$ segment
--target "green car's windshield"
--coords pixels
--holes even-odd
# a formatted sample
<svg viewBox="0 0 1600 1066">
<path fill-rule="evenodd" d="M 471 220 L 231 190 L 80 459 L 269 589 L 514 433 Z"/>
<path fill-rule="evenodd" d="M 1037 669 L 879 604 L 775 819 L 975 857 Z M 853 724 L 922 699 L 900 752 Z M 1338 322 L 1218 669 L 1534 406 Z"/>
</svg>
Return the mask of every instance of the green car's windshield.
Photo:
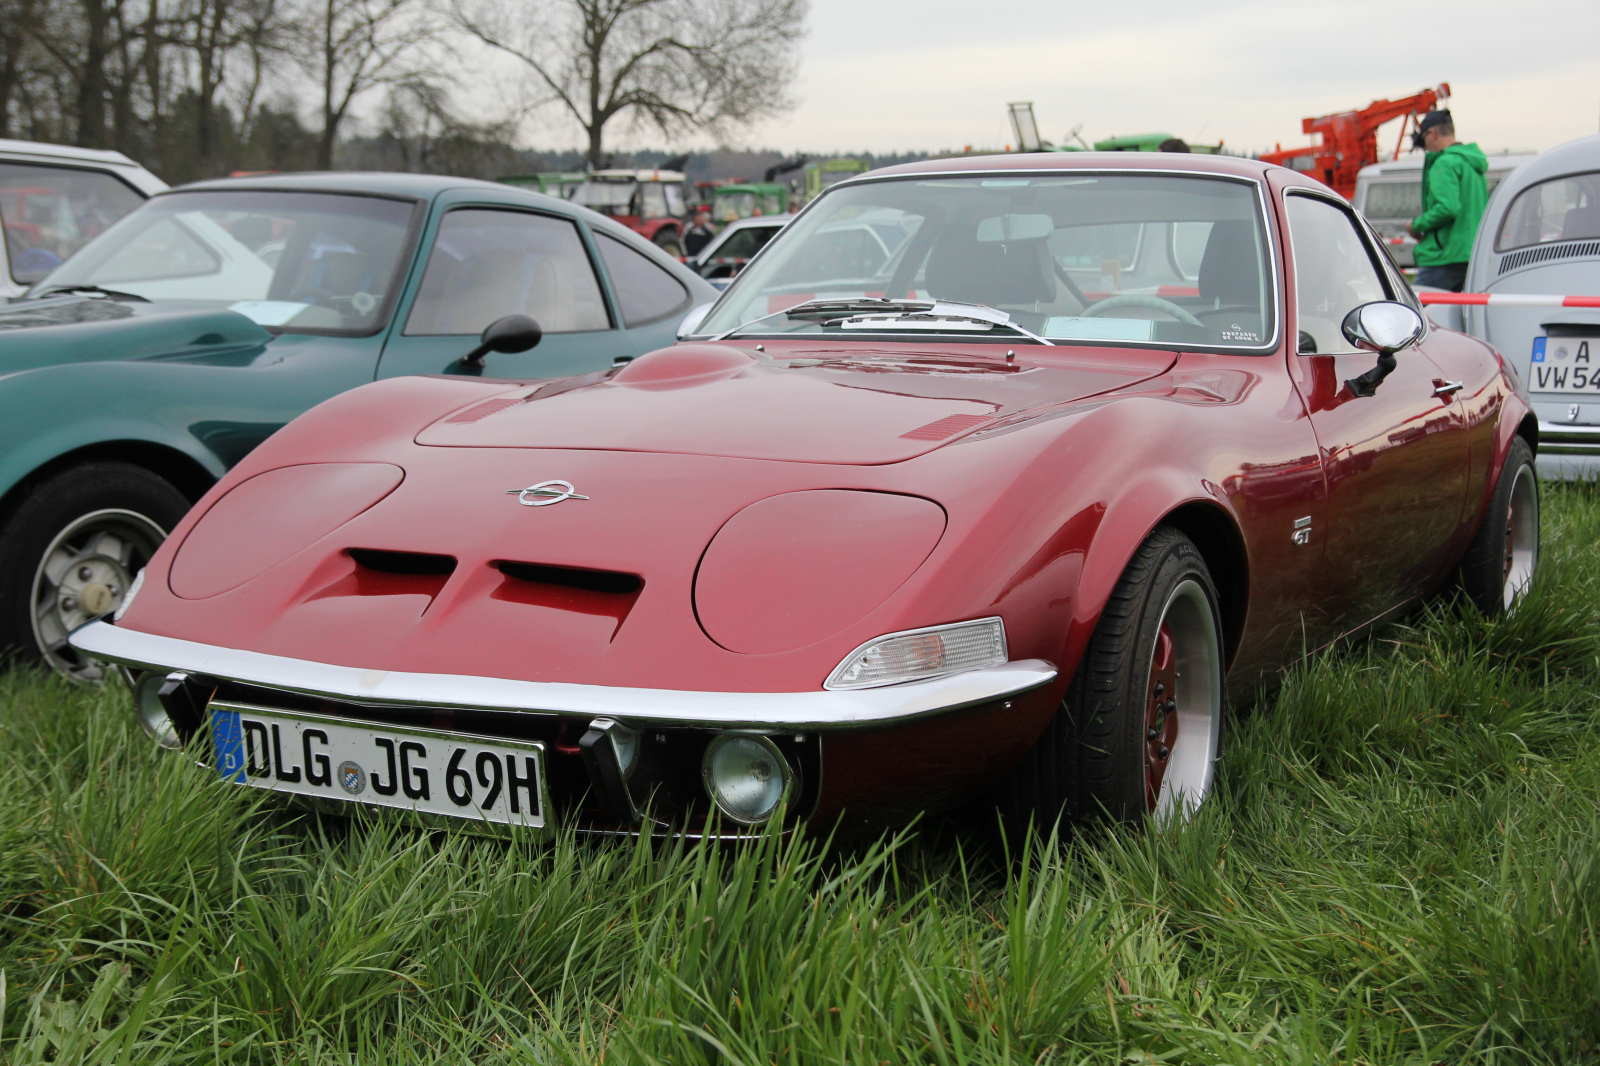
<svg viewBox="0 0 1600 1066">
<path fill-rule="evenodd" d="M 77 287 L 97 287 L 156 301 L 179 301 L 229 307 L 272 329 L 360 335 L 380 328 L 386 319 L 413 241 L 412 222 L 417 203 L 366 196 L 243 190 L 176 193 L 155 197 L 90 243 L 34 287 L 32 296 Z"/>
<path fill-rule="evenodd" d="M 812 301 L 880 298 L 984 305 L 1006 314 L 1013 326 L 1057 342 L 1166 344 L 1264 350 L 1277 340 L 1271 269 L 1255 183 L 1224 178 L 1080 172 L 894 179 L 847 186 L 831 192 L 782 232 L 733 283 L 695 333 L 709 335 L 927 332 L 936 326 L 925 313 L 897 323 L 893 314 L 785 315 L 785 310 Z M 995 324 L 994 339 L 1016 342 L 1017 331 Z M 991 327 L 970 325 L 959 331 L 964 339 L 977 339 Z"/>
</svg>

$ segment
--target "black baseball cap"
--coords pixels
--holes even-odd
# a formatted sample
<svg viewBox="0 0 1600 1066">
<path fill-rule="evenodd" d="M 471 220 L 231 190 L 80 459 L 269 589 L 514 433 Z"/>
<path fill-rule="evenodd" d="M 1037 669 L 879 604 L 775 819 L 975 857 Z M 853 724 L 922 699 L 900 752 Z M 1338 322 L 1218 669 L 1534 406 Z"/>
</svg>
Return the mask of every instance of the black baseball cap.
<svg viewBox="0 0 1600 1066">
<path fill-rule="evenodd" d="M 1413 136 L 1413 146 L 1419 149 L 1423 147 L 1423 139 L 1426 132 L 1430 129 L 1444 125 L 1453 125 L 1452 113 L 1447 109 L 1429 111 L 1418 121 L 1416 131 Z"/>
</svg>

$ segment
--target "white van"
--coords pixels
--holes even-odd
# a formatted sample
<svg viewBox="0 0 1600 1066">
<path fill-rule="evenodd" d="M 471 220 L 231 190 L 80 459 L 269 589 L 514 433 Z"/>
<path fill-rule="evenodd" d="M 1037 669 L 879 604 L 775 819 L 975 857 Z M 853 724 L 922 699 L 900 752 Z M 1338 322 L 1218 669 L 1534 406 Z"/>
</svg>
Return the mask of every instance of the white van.
<svg viewBox="0 0 1600 1066">
<path fill-rule="evenodd" d="M 0 216 L 5 238 L 0 244 L 0 301 L 21 294 L 95 236 L 168 185 L 122 153 L 14 140 L 0 140 Z"/>
<path fill-rule="evenodd" d="M 1415 267 L 1413 250 L 1417 241 L 1408 234 L 1408 223 L 1422 212 L 1421 197 L 1421 172 L 1425 156 L 1418 152 L 1399 160 L 1369 165 L 1358 172 L 1353 205 L 1373 226 L 1388 247 L 1397 264 L 1409 274 Z M 1491 196 L 1499 183 L 1517 167 L 1535 158 L 1537 153 L 1503 150 L 1488 155 L 1487 186 Z"/>
</svg>

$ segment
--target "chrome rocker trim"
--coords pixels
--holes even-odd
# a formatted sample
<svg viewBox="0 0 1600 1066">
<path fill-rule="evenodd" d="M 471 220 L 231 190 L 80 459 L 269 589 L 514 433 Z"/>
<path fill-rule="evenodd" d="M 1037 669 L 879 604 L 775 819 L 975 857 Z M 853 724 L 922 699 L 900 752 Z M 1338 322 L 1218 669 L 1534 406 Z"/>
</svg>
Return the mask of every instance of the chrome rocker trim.
<svg viewBox="0 0 1600 1066">
<path fill-rule="evenodd" d="M 611 717 L 629 723 L 730 728 L 828 730 L 879 727 L 1009 698 L 1048 684 L 1058 675 L 1055 665 L 1040 659 L 1024 660 L 923 681 L 859 690 L 751 693 L 632 688 L 569 683 L 533 682 L 463 675 L 367 670 L 213 646 L 121 628 L 99 620 L 79 628 L 68 638 L 73 647 L 93 657 L 141 670 L 183 671 L 223 680 L 367 705 L 513 711 Z"/>
</svg>

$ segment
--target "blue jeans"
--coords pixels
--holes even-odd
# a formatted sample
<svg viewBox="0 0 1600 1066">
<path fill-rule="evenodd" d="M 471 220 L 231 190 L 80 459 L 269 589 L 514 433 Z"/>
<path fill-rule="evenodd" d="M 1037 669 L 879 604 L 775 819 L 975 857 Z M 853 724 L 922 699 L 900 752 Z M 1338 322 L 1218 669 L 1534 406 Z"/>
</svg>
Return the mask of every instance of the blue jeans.
<svg viewBox="0 0 1600 1066">
<path fill-rule="evenodd" d="M 1464 286 L 1468 267 L 1468 263 L 1463 262 L 1421 267 L 1418 271 L 1413 285 L 1446 290 L 1452 292 L 1461 292 Z"/>
</svg>

